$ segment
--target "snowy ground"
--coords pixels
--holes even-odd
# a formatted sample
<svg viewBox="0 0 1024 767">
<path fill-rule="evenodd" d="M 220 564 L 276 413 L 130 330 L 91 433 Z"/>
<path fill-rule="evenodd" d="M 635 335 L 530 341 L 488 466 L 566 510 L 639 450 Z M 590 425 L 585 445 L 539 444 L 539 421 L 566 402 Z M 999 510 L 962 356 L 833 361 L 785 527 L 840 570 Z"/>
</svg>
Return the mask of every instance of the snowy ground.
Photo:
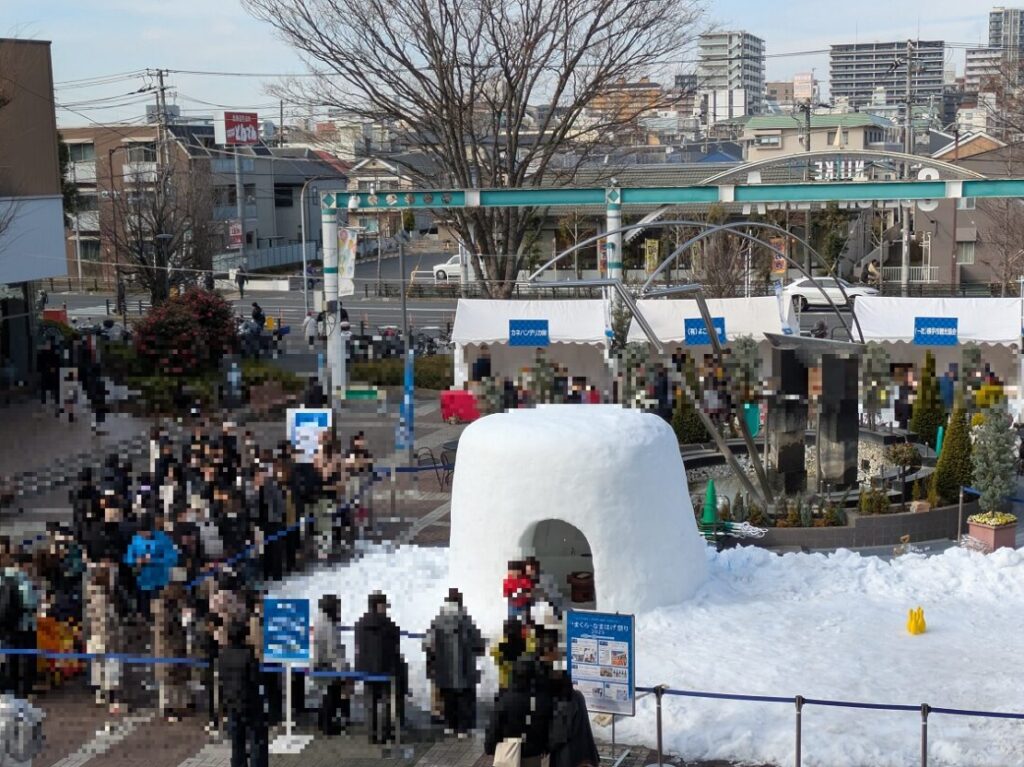
<svg viewBox="0 0 1024 767">
<path fill-rule="evenodd" d="M 776 555 L 754 547 L 709 554 L 710 578 L 694 599 L 680 605 L 637 616 L 637 683 L 646 686 L 663 683 L 677 689 L 907 704 L 998 711 L 1024 711 L 1024 678 L 1018 652 L 1024 620 L 1024 551 L 1001 550 L 987 557 L 955 548 L 933 557 L 914 555 L 887 562 L 853 553 Z M 666 697 L 664 719 L 666 750 L 692 758 L 719 758 L 791 765 L 794 758 L 794 708 L 790 705 Z M 391 551 L 379 549 L 351 567 L 286 581 L 277 596 L 317 596 L 330 590 L 340 595 L 346 622 L 353 622 L 365 609 L 365 596 L 375 588 L 389 594 L 393 614 L 404 630 L 423 632 L 447 593 L 447 549 L 406 547 Z M 920 714 L 809 707 L 804 709 L 803 764 L 899 767 L 919 761 Z M 929 764 L 998 767 L 1024 764 L 1024 722 L 931 715 L 929 722 Z M 636 718 L 617 723 L 618 741 L 655 745 L 653 698 L 639 700 Z M 416 698 L 423 703 L 426 691 L 419 640 L 408 639 L 405 648 Z M 923 606 L 929 631 L 911 637 L 905 629 L 908 608 Z M 494 670 L 488 662 L 484 685 L 493 692 Z"/>
</svg>

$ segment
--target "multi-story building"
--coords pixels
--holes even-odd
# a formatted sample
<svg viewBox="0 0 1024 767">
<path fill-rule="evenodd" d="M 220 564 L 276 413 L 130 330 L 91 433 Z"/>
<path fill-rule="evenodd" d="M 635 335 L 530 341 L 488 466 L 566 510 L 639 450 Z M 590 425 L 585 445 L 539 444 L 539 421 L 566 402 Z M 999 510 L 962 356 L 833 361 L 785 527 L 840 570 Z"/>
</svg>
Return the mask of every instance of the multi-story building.
<svg viewBox="0 0 1024 767">
<path fill-rule="evenodd" d="M 964 91 L 970 93 L 977 93 L 989 87 L 991 82 L 999 77 L 1003 67 L 1003 49 L 986 47 L 966 49 L 965 58 Z"/>
<path fill-rule="evenodd" d="M 891 42 L 861 43 L 832 45 L 830 53 L 830 86 L 833 99 L 844 98 L 852 108 L 859 108 L 871 102 L 877 88 L 883 87 L 888 103 L 904 102 L 906 93 L 908 41 Z M 915 104 L 927 103 L 932 99 L 941 104 L 944 90 L 945 46 L 944 41 L 913 41 L 912 46 L 911 96 Z"/>
<path fill-rule="evenodd" d="M 63 201 L 60 175 L 50 48 L 48 41 L 0 39 L 0 158 L 0 389 L 28 377 L 33 365 L 32 320 L 34 295 L 30 281 L 67 274 L 63 251 Z"/>
<path fill-rule="evenodd" d="M 805 73 L 797 73 L 793 79 L 793 98 L 796 103 L 816 103 L 819 99 L 818 84 L 813 72 L 807 72 Z"/>
<path fill-rule="evenodd" d="M 643 76 L 639 81 L 629 82 L 622 79 L 597 94 L 588 106 L 591 111 L 611 115 L 620 115 L 630 119 L 636 119 L 658 108 L 663 102 L 662 86 Z"/>
<path fill-rule="evenodd" d="M 1013 60 L 1019 60 L 1019 54 L 1024 46 L 1024 9 L 1018 8 L 994 7 L 989 14 L 989 47 L 1001 49 L 1008 53 L 1013 53 Z"/>
<path fill-rule="evenodd" d="M 780 106 L 792 105 L 795 99 L 794 92 L 794 83 L 791 81 L 774 81 L 767 82 L 765 86 L 766 90 L 765 95 L 767 101 L 773 102 Z"/>
<path fill-rule="evenodd" d="M 834 149 L 861 150 L 890 150 L 895 148 L 893 124 L 889 121 L 867 113 L 849 113 L 845 114 L 812 114 L 810 124 L 810 151 L 820 151 Z M 745 125 L 742 139 L 746 146 L 746 159 L 751 162 L 807 152 L 807 123 L 804 115 L 798 113 L 790 115 L 756 116 L 749 119 Z"/>
<path fill-rule="evenodd" d="M 723 31 L 700 35 L 698 47 L 698 69 L 697 73 L 700 89 L 704 92 L 743 91 L 744 114 L 757 114 L 762 111 L 765 88 L 765 41 L 745 31 Z"/>
</svg>

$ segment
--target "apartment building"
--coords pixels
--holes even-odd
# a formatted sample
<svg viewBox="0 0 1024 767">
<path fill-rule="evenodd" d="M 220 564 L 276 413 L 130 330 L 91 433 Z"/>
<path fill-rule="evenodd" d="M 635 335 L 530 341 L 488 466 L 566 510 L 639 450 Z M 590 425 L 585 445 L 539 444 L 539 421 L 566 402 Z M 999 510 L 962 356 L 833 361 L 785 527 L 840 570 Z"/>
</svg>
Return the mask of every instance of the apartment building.
<svg viewBox="0 0 1024 767">
<path fill-rule="evenodd" d="M 60 176 L 50 46 L 48 41 L 0 39 L 0 124 L 0 389 L 28 378 L 33 366 L 32 317 L 34 294 L 30 281 L 64 275 L 66 271 L 62 245 L 63 205 Z"/>
<path fill-rule="evenodd" d="M 999 78 L 1003 65 L 1003 49 L 986 47 L 967 49 L 965 53 L 964 88 L 965 93 L 976 94 L 984 90 L 995 80 Z"/>
<path fill-rule="evenodd" d="M 820 151 L 834 149 L 863 150 L 890 150 L 898 147 L 894 142 L 895 129 L 891 121 L 868 113 L 847 113 L 843 114 L 812 114 L 810 126 L 810 151 Z M 751 162 L 807 152 L 807 124 L 804 114 L 797 113 L 790 115 L 756 116 L 749 119 L 744 126 L 742 140 L 746 147 L 746 159 Z"/>
<path fill-rule="evenodd" d="M 744 114 L 758 114 L 762 111 L 765 91 L 765 41 L 745 31 L 723 31 L 701 35 L 698 42 L 698 66 L 697 73 L 700 90 L 705 93 L 743 91 Z"/>
<path fill-rule="evenodd" d="M 766 90 L 766 100 L 774 103 L 780 106 L 793 104 L 795 98 L 793 81 L 776 81 L 772 82 L 767 82 L 765 86 Z"/>
<path fill-rule="evenodd" d="M 833 100 L 843 99 L 851 108 L 859 108 L 871 103 L 877 89 L 883 89 L 888 103 L 900 103 L 905 99 L 907 75 L 907 41 L 859 43 L 831 45 L 830 53 L 830 87 Z M 911 74 L 911 96 L 916 104 L 934 102 L 940 105 L 944 99 L 945 45 L 943 41 L 913 41 L 913 68 Z"/>
</svg>

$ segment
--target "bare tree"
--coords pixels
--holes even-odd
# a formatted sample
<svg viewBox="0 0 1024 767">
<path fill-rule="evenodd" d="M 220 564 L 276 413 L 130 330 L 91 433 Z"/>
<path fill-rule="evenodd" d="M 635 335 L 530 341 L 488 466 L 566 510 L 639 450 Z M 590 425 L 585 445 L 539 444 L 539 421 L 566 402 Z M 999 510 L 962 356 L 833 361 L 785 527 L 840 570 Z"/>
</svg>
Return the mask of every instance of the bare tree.
<svg viewBox="0 0 1024 767">
<path fill-rule="evenodd" d="M 417 147 L 433 160 L 440 172 L 427 178 L 409 169 L 416 181 L 429 188 L 521 188 L 549 184 L 564 152 L 570 149 L 578 167 L 595 148 L 635 122 L 640 115 L 662 107 L 657 99 L 640 104 L 626 97 L 622 84 L 655 72 L 668 59 L 675 59 L 692 44 L 699 12 L 696 0 L 338 0 L 242 0 L 251 13 L 271 23 L 320 76 L 311 83 L 286 85 L 294 98 L 343 109 L 351 115 L 389 126 L 405 144 Z M 451 211 L 461 238 L 475 247 L 474 266 L 489 296 L 509 295 L 523 261 L 538 234 L 538 219 L 530 209 L 464 209 Z"/>
<path fill-rule="evenodd" d="M 741 254 L 741 238 L 724 231 L 718 231 L 705 238 L 698 243 L 691 259 L 694 276 L 704 287 L 705 293 L 708 297 L 723 298 L 736 296 L 743 277 L 744 261 Z M 721 224 L 727 219 L 727 214 L 721 206 L 713 204 L 704 217 L 709 224 Z"/>
<path fill-rule="evenodd" d="M 208 173 L 198 166 L 192 167 L 174 151 L 172 160 L 153 171 L 142 171 L 125 180 L 125 190 L 113 200 L 113 215 L 102 224 L 106 237 L 114 242 L 121 271 L 149 291 L 152 304 L 157 305 L 169 297 L 172 287 L 194 283 L 199 270 L 210 268 L 215 232 L 212 216 L 213 196 Z"/>
<path fill-rule="evenodd" d="M 977 204 L 988 219 L 988 225 L 979 231 L 979 245 L 983 245 L 987 257 L 978 259 L 990 269 L 995 281 L 1000 285 L 1000 295 L 1005 297 L 1008 291 L 1024 273 L 1024 202 L 1019 199 L 987 199 Z"/>
</svg>

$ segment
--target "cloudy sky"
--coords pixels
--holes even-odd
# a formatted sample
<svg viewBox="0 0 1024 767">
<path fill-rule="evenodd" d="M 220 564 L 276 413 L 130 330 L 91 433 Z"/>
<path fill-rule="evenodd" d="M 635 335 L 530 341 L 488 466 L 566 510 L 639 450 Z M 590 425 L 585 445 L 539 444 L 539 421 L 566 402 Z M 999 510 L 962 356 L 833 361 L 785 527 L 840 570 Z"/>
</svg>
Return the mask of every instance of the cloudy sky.
<svg viewBox="0 0 1024 767">
<path fill-rule="evenodd" d="M 291 73 L 303 71 L 301 60 L 266 25 L 249 17 L 235 0 L 3 0 L 0 35 L 51 40 L 58 102 L 75 108 L 58 112 L 61 125 L 87 124 L 90 119 L 102 121 L 140 119 L 153 94 L 132 94 L 152 82 L 142 74 L 110 79 L 85 87 L 75 81 L 155 68 L 212 72 Z M 914 38 L 939 39 L 962 44 L 986 43 L 988 11 L 992 4 L 983 0 L 784 0 L 771 3 L 761 0 L 706 0 L 706 24 L 747 30 L 767 40 L 767 79 L 790 79 L 794 73 L 815 69 L 816 77 L 827 82 L 828 55 L 778 56 L 772 55 L 826 49 L 830 43 Z M 176 90 L 172 99 L 188 115 L 211 114 L 217 106 L 255 108 L 268 118 L 277 116 L 277 108 L 265 91 L 266 78 L 173 73 L 168 82 Z M 950 50 L 948 64 L 963 68 L 963 47 Z"/>
</svg>

